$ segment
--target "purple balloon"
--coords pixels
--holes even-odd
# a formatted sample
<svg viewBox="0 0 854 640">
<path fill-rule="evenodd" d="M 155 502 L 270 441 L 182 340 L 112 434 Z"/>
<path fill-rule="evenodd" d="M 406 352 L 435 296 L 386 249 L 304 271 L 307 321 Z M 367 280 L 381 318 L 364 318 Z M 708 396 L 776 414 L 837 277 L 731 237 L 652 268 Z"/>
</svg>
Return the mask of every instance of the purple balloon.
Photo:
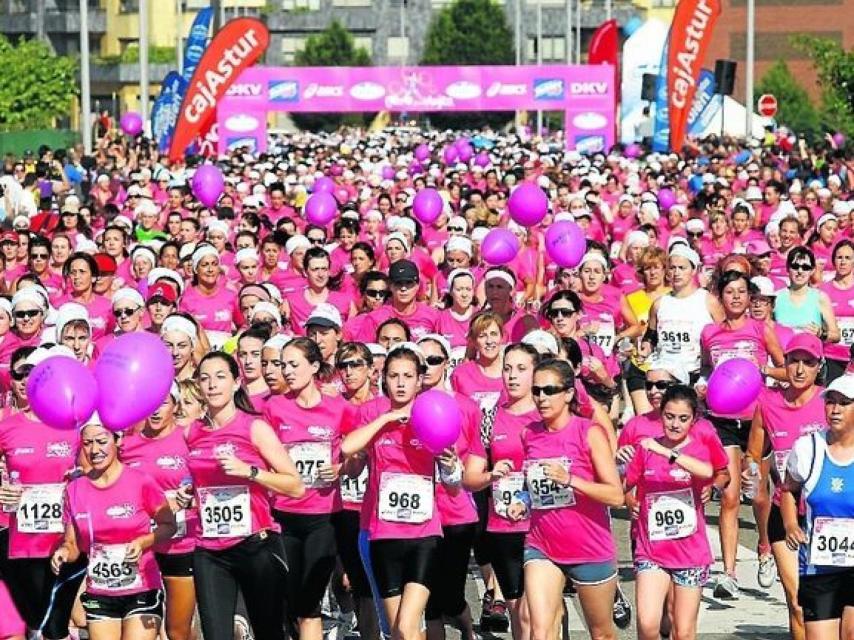
<svg viewBox="0 0 854 640">
<path fill-rule="evenodd" d="M 840 132 L 836 132 L 832 137 L 834 143 L 839 149 L 845 145 L 846 139 L 845 135 Z"/>
<path fill-rule="evenodd" d="M 126 134 L 134 137 L 140 134 L 143 129 L 143 121 L 141 115 L 133 111 L 122 114 L 120 121 L 120 129 Z"/>
<path fill-rule="evenodd" d="M 624 154 L 626 157 L 634 159 L 640 157 L 642 154 L 642 147 L 635 143 L 633 143 L 628 145 L 625 149 Z"/>
<path fill-rule="evenodd" d="M 584 232 L 575 222 L 564 220 L 550 225 L 545 234 L 545 240 L 546 250 L 549 256 L 560 268 L 574 268 L 580 263 L 586 251 L 586 240 Z"/>
<path fill-rule="evenodd" d="M 422 443 L 434 454 L 438 454 L 453 445 L 460 436 L 462 424 L 462 413 L 455 399 L 450 394 L 436 390 L 428 390 L 417 397 L 413 404 L 410 418 L 414 432 Z"/>
<path fill-rule="evenodd" d="M 466 144 L 457 148 L 459 159 L 462 162 L 467 163 L 471 160 L 474 155 L 474 150 L 470 145 Z"/>
<path fill-rule="evenodd" d="M 421 163 L 416 160 L 410 163 L 408 168 L 410 175 L 415 175 L 423 173 L 424 169 Z"/>
<path fill-rule="evenodd" d="M 424 188 L 417 193 L 413 200 L 413 213 L 418 220 L 425 224 L 431 224 L 439 218 L 444 208 L 444 201 L 439 193 L 434 188 Z"/>
<path fill-rule="evenodd" d="M 337 177 L 343 175 L 343 167 L 338 164 L 334 164 L 330 167 L 329 172 L 332 176 Z"/>
<path fill-rule="evenodd" d="M 488 166 L 491 162 L 489 156 L 487 152 L 480 152 L 475 158 L 475 163 L 476 165 L 484 168 Z"/>
<path fill-rule="evenodd" d="M 122 334 L 108 345 L 97 361 L 94 374 L 100 392 L 97 407 L 99 415 L 104 425 L 115 431 L 123 430 L 143 420 L 156 411 L 168 396 L 174 376 L 174 368 L 171 354 L 158 336 L 145 331 Z"/>
<path fill-rule="evenodd" d="M 325 193 L 333 194 L 336 188 L 335 182 L 331 178 L 323 176 L 315 180 L 312 189 L 312 194 Z"/>
<path fill-rule="evenodd" d="M 515 257 L 519 250 L 519 242 L 516 236 L 506 228 L 496 227 L 491 230 L 484 238 L 480 247 L 481 255 L 485 261 L 493 265 L 501 265 L 509 263 Z"/>
<path fill-rule="evenodd" d="M 676 204 L 677 200 L 676 196 L 670 188 L 661 188 L 657 194 L 659 206 L 664 212 L 668 212 L 672 206 Z"/>
<path fill-rule="evenodd" d="M 224 190 L 224 178 L 222 172 L 216 165 L 206 164 L 201 166 L 194 172 L 191 184 L 194 196 L 206 207 L 214 207 Z"/>
<path fill-rule="evenodd" d="M 381 175 L 384 180 L 394 180 L 396 172 L 394 168 L 388 165 L 382 167 Z"/>
<path fill-rule="evenodd" d="M 523 182 L 514 189 L 509 197 L 508 206 L 511 218 L 520 225 L 527 227 L 533 226 L 540 223 L 548 212 L 548 199 L 544 191 L 533 182 Z"/>
<path fill-rule="evenodd" d="M 325 192 L 316 192 L 306 200 L 304 211 L 307 221 L 313 224 L 324 226 L 336 218 L 338 211 L 338 202 L 333 194 Z"/>
<path fill-rule="evenodd" d="M 446 165 L 451 165 L 455 163 L 459 157 L 459 153 L 456 147 L 452 145 L 449 145 L 444 148 L 443 153 L 443 160 Z"/>
<path fill-rule="evenodd" d="M 459 150 L 465 147 L 471 147 L 471 141 L 466 137 L 461 137 L 454 142 L 454 146 Z"/>
<path fill-rule="evenodd" d="M 50 427 L 61 429 L 77 429 L 90 418 L 95 410 L 98 399 L 98 386 L 90 370 L 75 359 L 67 356 L 52 356 L 39 363 L 30 373 L 26 387 L 27 397 L 33 411 L 40 420 Z"/>
<path fill-rule="evenodd" d="M 709 378 L 706 399 L 708 405 L 713 412 L 718 415 L 737 414 L 747 408 L 757 399 L 764 384 L 762 376 L 757 366 L 752 361 L 742 358 L 735 358 L 726 361 L 716 367 Z"/>
<path fill-rule="evenodd" d="M 422 143 L 417 146 L 414 151 L 414 157 L 419 161 L 423 162 L 429 159 L 431 154 L 431 150 L 427 144 Z"/>
</svg>

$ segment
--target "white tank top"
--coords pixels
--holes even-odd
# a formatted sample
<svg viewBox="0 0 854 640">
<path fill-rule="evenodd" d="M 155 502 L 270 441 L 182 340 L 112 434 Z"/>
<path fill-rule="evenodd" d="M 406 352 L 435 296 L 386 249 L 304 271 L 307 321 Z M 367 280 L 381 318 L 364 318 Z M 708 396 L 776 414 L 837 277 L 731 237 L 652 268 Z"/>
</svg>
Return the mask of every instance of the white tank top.
<svg viewBox="0 0 854 640">
<path fill-rule="evenodd" d="M 708 292 L 704 289 L 699 289 L 686 298 L 677 298 L 669 294 L 661 297 L 656 317 L 658 338 L 657 354 L 659 358 L 680 362 L 691 373 L 698 371 L 701 365 L 701 353 L 700 340 L 702 329 L 713 321 L 706 304 Z"/>
</svg>

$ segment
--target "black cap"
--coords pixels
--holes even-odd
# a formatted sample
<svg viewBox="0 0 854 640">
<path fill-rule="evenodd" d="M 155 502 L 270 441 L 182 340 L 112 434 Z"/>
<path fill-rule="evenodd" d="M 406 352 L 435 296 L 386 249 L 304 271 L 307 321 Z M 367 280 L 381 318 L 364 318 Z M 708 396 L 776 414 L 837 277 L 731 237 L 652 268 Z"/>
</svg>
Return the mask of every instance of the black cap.
<svg viewBox="0 0 854 640">
<path fill-rule="evenodd" d="M 410 282 L 412 281 L 419 282 L 419 272 L 417 266 L 412 261 L 406 260 L 398 260 L 390 265 L 389 270 L 389 281 L 394 284 L 395 283 Z"/>
</svg>

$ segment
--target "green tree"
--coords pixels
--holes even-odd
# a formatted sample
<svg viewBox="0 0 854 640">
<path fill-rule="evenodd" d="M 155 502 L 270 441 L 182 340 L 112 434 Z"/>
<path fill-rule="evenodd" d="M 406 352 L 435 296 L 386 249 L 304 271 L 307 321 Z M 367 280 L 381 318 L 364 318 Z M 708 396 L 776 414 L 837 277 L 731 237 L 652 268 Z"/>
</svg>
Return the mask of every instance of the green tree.
<svg viewBox="0 0 854 640">
<path fill-rule="evenodd" d="M 56 118 L 69 115 L 72 107 L 72 98 L 76 93 L 76 62 L 69 57 L 54 55 L 47 44 L 41 41 L 20 39 L 16 44 L 0 35 L 0 68 L 6 69 L 6 73 L 0 74 L 0 131 L 7 131 L 46 128 L 52 127 Z"/>
<path fill-rule="evenodd" d="M 513 64 L 515 60 L 513 38 L 503 7 L 494 0 L 455 0 L 434 15 L 427 33 L 422 61 L 426 65 L 500 65 Z M 478 128 L 486 124 L 500 126 L 512 119 L 513 114 L 505 112 L 457 114 L 436 113 L 430 114 L 431 121 L 439 127 Z"/>
<path fill-rule="evenodd" d="M 328 66 L 332 67 L 371 66 L 370 54 L 363 48 L 355 46 L 353 37 L 338 20 L 333 20 L 325 30 L 308 38 L 303 49 L 295 53 L 295 66 Z M 336 114 L 293 114 L 293 120 L 300 128 L 310 130 L 333 130 L 342 125 L 361 126 L 365 124 L 366 117 L 372 117 L 372 114 Z"/>
<path fill-rule="evenodd" d="M 821 123 L 830 132 L 840 131 L 850 138 L 854 135 L 854 51 L 846 51 L 839 42 L 829 39 L 806 36 L 795 36 L 794 41 L 795 46 L 809 55 L 816 71 L 816 77 L 821 90 L 822 101 L 820 112 Z"/>
<path fill-rule="evenodd" d="M 756 95 L 768 93 L 776 96 L 778 103 L 778 112 L 775 118 L 778 122 L 798 133 L 813 139 L 820 131 L 819 118 L 816 109 L 802 85 L 795 79 L 785 61 L 779 59 L 770 67 L 756 86 Z"/>
</svg>

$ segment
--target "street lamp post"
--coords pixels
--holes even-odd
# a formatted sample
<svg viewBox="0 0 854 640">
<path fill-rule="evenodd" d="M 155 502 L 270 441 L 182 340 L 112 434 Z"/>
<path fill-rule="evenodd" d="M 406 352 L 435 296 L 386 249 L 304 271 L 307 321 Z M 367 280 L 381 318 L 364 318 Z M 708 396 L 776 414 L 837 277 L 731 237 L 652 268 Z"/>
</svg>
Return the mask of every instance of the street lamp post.
<svg viewBox="0 0 854 640">
<path fill-rule="evenodd" d="M 754 104 L 754 67 L 755 45 L 755 0 L 747 0 L 747 21 L 746 42 L 745 103 L 746 120 L 745 123 L 745 137 L 749 137 L 752 133 L 752 119 Z"/>
<path fill-rule="evenodd" d="M 541 66 L 543 62 L 542 47 L 542 33 L 543 25 L 542 4 L 542 0 L 538 0 L 536 10 L 537 29 L 536 50 L 536 65 Z M 542 135 L 543 119 L 543 110 L 538 108 L 537 113 L 536 131 L 538 136 Z"/>
<path fill-rule="evenodd" d="M 182 4 L 183 0 L 176 0 L 176 18 L 177 22 L 176 37 L 176 52 L 178 73 L 183 75 L 183 60 L 184 56 L 183 49 L 183 25 Z"/>
<path fill-rule="evenodd" d="M 90 85 L 89 48 L 88 0 L 79 0 L 79 7 L 81 27 L 80 32 L 81 78 L 81 119 L 80 123 L 84 152 L 87 156 L 92 153 L 92 130 L 90 118 L 91 89 Z"/>
<path fill-rule="evenodd" d="M 148 0 L 140 0 L 139 7 L 139 52 L 140 74 L 140 114 L 142 118 L 144 131 L 146 135 L 150 132 L 150 127 L 148 119 L 149 103 L 149 68 L 148 64 L 149 34 L 149 29 Z"/>
</svg>

